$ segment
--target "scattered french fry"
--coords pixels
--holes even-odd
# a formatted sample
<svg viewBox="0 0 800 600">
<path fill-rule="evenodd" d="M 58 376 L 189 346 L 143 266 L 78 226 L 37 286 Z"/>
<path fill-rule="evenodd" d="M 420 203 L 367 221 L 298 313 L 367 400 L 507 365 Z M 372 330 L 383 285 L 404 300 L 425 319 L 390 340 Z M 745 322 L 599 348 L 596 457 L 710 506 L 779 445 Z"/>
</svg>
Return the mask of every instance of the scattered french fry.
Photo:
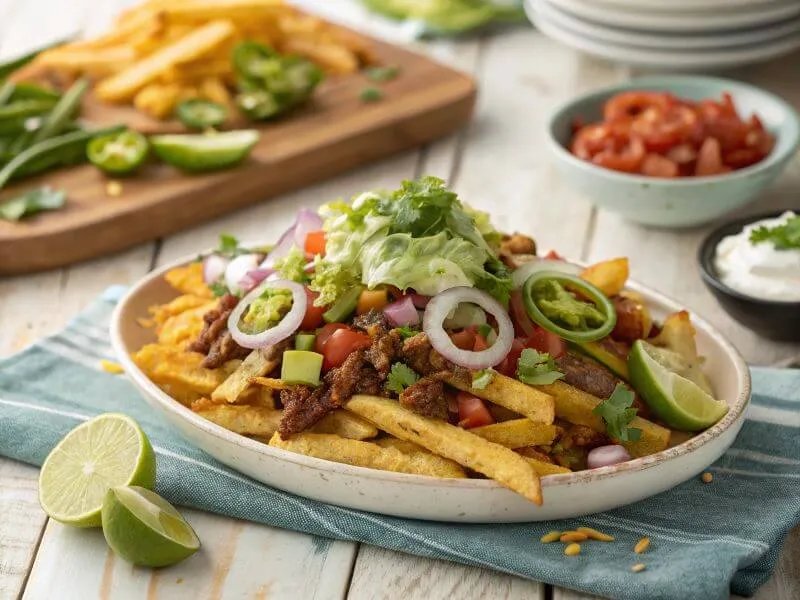
<svg viewBox="0 0 800 600">
<path fill-rule="evenodd" d="M 470 382 L 466 382 L 455 376 L 448 379 L 447 382 L 457 388 L 504 407 L 533 421 L 541 423 L 552 424 L 555 417 L 553 398 L 547 393 L 501 374 L 495 374 L 487 387 L 483 389 L 473 389 Z"/>
<path fill-rule="evenodd" d="M 235 371 L 211 393 L 211 399 L 224 401 L 231 404 L 235 403 L 250 385 L 251 378 L 265 375 L 278 366 L 279 361 L 272 358 L 268 350 L 259 349 L 252 351 Z"/>
<path fill-rule="evenodd" d="M 629 262 L 628 258 L 617 258 L 597 263 L 588 267 L 581 272 L 580 277 L 584 280 L 592 284 L 603 292 L 606 296 L 611 297 L 620 293 L 624 288 L 629 276 Z"/>
<path fill-rule="evenodd" d="M 517 419 L 470 429 L 470 432 L 483 438 L 488 441 L 502 445 L 512 449 L 530 446 L 547 445 L 552 443 L 558 433 L 559 427 L 548 424 L 537 423 L 525 418 Z"/>
</svg>

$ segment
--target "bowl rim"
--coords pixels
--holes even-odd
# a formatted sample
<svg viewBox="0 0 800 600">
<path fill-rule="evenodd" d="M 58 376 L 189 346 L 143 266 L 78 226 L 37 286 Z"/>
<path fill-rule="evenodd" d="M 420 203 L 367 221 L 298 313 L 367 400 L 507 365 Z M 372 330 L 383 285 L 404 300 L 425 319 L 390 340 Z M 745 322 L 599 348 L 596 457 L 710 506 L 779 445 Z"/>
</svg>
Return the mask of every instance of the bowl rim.
<svg viewBox="0 0 800 600">
<path fill-rule="evenodd" d="M 160 282 L 168 270 L 197 261 L 198 252 L 171 262 L 151 272 L 132 286 L 117 304 L 111 318 L 110 333 L 112 348 L 127 377 L 149 398 L 180 419 L 222 442 L 303 467 L 345 476 L 377 479 L 388 482 L 426 486 L 432 485 L 469 490 L 506 489 L 500 484 L 490 479 L 450 479 L 386 471 L 344 464 L 295 453 L 271 446 L 230 431 L 202 417 L 164 392 L 137 367 L 123 340 L 123 318 L 130 304 L 155 281 Z M 591 482 L 642 471 L 658 466 L 665 462 L 683 457 L 710 443 L 743 420 L 751 398 L 751 375 L 745 360 L 730 342 L 706 320 L 692 312 L 692 320 L 706 331 L 711 339 L 734 362 L 739 392 L 724 418 L 711 427 L 688 440 L 657 453 L 610 466 L 568 473 L 541 476 L 541 487 L 566 486 Z M 626 287 L 660 303 L 680 309 L 681 303 L 642 284 L 629 281 Z M 201 256 L 214 251 L 208 248 Z"/>
<path fill-rule="evenodd" d="M 724 237 L 740 233 L 744 226 L 748 225 L 761 220 L 779 217 L 791 209 L 785 209 L 768 213 L 761 213 L 740 218 L 726 222 L 716 227 L 704 237 L 698 248 L 696 258 L 702 280 L 716 291 L 725 295 L 766 309 L 770 308 L 775 309 L 800 308 L 800 300 L 780 300 L 766 299 L 748 295 L 728 286 L 719 277 L 713 264 L 713 259 L 716 248 Z"/>
<path fill-rule="evenodd" d="M 548 119 L 547 132 L 547 140 L 551 148 L 558 158 L 574 166 L 616 181 L 640 184 L 685 187 L 722 182 L 733 182 L 741 180 L 789 160 L 800 145 L 800 115 L 795 109 L 776 94 L 747 83 L 725 78 L 697 75 L 659 75 L 638 77 L 616 84 L 602 87 L 572 98 L 555 108 Z M 790 138 L 784 129 L 773 132 L 777 140 L 787 139 L 786 145 L 778 151 L 778 143 L 772 152 L 759 162 L 744 168 L 720 175 L 673 178 L 661 178 L 620 172 L 598 166 L 576 157 L 557 139 L 554 129 L 555 123 L 565 117 L 571 117 L 577 105 L 590 101 L 597 101 L 605 99 L 618 92 L 650 86 L 664 87 L 681 83 L 708 84 L 718 87 L 745 89 L 755 94 L 769 99 L 780 107 L 788 119 L 794 123 Z M 730 92 L 735 100 L 736 92 Z"/>
</svg>

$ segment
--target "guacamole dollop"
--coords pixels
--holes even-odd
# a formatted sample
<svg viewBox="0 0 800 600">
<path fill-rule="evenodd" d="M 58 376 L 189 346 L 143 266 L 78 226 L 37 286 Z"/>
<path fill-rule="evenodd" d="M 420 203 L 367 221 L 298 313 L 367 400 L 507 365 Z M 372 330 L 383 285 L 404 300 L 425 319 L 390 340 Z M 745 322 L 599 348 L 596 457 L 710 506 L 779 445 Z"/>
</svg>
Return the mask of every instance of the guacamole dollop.
<svg viewBox="0 0 800 600">
<path fill-rule="evenodd" d="M 250 334 L 260 333 L 278 324 L 293 306 L 292 292 L 286 289 L 275 289 L 267 288 L 261 296 L 252 302 L 242 319 L 241 329 Z"/>
<path fill-rule="evenodd" d="M 550 320 L 567 329 L 575 331 L 587 331 L 595 329 L 605 324 L 607 317 L 592 304 L 577 299 L 559 282 L 553 279 L 544 279 L 535 283 L 532 289 L 532 299 L 543 314 Z"/>
</svg>

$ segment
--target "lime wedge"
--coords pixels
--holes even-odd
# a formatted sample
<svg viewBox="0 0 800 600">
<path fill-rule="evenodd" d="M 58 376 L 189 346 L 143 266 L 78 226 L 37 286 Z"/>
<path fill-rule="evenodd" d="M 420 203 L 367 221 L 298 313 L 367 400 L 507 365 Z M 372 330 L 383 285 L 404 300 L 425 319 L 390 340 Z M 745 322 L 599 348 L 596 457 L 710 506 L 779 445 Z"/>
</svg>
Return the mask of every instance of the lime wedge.
<svg viewBox="0 0 800 600">
<path fill-rule="evenodd" d="M 103 506 L 102 515 L 103 530 L 107 543 L 119 556 L 136 565 L 152 567 L 160 567 L 175 564 L 196 552 L 200 546 L 199 539 L 192 528 L 172 505 L 157 494 L 144 488 L 135 486 L 120 486 L 108 490 Z"/>
<path fill-rule="evenodd" d="M 154 484 L 156 471 L 155 456 L 147 437 L 134 420 L 122 414 L 108 413 L 94 418 L 80 425 L 67 434 L 49 454 L 42 467 L 39 478 L 39 497 L 42 508 L 51 518 L 66 524 L 81 527 L 101 526 L 101 510 L 106 492 L 113 486 L 134 484 L 150 487 Z"/>
<path fill-rule="evenodd" d="M 717 400 L 691 380 L 678 373 L 691 373 L 691 367 L 682 356 L 670 350 L 659 348 L 642 340 L 638 340 L 633 344 L 628 360 L 631 382 L 654 413 L 669 426 L 683 431 L 698 431 L 711 426 L 721 419 L 728 411 L 728 405 L 724 402 Z"/>
</svg>

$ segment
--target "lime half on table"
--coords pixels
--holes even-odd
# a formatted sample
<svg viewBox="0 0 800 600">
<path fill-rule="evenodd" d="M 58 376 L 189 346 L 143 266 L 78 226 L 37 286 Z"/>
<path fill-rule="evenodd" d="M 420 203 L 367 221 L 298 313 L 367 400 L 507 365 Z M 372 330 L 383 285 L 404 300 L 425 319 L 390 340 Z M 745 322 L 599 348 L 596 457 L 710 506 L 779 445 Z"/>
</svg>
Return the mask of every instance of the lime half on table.
<svg viewBox="0 0 800 600">
<path fill-rule="evenodd" d="M 683 357 L 673 351 L 657 347 L 642 340 L 637 340 L 633 345 L 628 358 L 631 382 L 653 412 L 670 427 L 686 431 L 698 431 L 709 427 L 719 421 L 728 412 L 728 405 L 724 402 L 717 400 L 692 381 L 677 373 L 689 371 Z"/>
<path fill-rule="evenodd" d="M 134 420 L 124 414 L 108 413 L 98 416 L 80 425 L 67 434 L 49 454 L 42 467 L 39 478 L 39 497 L 42 508 L 52 518 L 65 524 L 81 527 L 101 526 L 101 511 L 106 493 L 110 488 L 121 485 L 137 485 L 152 487 L 155 480 L 156 466 L 154 452 L 145 434 Z"/>
<path fill-rule="evenodd" d="M 174 507 L 154 492 L 137 486 L 122 486 L 108 490 L 103 506 L 102 519 L 103 531 L 108 545 L 120 556 L 136 565 L 152 567 L 160 567 L 174 564 L 188 557 L 198 550 L 200 546 L 199 539 L 191 527 Z"/>
</svg>

